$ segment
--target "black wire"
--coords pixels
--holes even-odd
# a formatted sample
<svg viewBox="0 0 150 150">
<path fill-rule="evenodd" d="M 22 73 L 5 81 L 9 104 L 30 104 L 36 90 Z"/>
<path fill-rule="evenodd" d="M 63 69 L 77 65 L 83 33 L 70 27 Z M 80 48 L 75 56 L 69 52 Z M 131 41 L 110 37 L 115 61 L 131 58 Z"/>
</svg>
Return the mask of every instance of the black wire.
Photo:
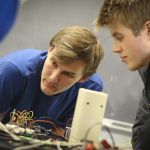
<svg viewBox="0 0 150 150">
<path fill-rule="evenodd" d="M 103 125 L 105 129 L 108 133 L 110 137 L 113 147 L 113 148 L 117 148 L 113 137 L 109 128 L 110 127 L 108 127 L 105 125 Z M 91 131 L 93 127 L 97 125 L 101 125 L 101 122 L 96 122 L 98 123 L 95 123 L 91 126 L 89 127 L 85 135 L 83 140 L 87 140 L 88 135 L 90 131 Z"/>
</svg>

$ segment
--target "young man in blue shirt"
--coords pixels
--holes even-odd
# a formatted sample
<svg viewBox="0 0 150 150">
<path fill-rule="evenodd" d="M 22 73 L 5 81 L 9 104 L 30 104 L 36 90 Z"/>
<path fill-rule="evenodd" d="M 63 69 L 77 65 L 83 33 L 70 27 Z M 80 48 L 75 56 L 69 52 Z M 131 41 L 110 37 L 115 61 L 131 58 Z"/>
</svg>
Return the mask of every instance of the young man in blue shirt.
<svg viewBox="0 0 150 150">
<path fill-rule="evenodd" d="M 103 56 L 103 51 L 101 46 L 96 37 L 92 32 L 87 29 L 83 27 L 75 26 L 70 26 L 72 27 L 67 27 L 61 30 L 51 39 L 48 51 L 43 51 L 32 49 L 25 50 L 16 52 L 9 55 L 5 57 L 0 60 L 0 110 L 2 118 L 1 122 L 5 123 L 9 122 L 10 118 L 10 114 L 14 109 L 19 112 L 28 111 L 33 111 L 34 115 L 34 120 L 45 118 L 51 121 L 57 125 L 60 129 L 64 129 L 69 119 L 72 118 L 76 102 L 76 100 L 79 88 L 84 88 L 98 91 L 102 91 L 103 86 L 101 78 L 100 79 L 98 75 L 94 74 Z"/>
</svg>

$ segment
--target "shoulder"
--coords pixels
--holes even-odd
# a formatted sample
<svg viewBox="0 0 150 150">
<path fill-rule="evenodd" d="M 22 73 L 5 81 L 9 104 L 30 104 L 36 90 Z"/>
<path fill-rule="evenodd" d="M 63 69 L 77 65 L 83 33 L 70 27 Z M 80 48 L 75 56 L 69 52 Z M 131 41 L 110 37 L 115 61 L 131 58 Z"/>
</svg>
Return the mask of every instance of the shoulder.
<svg viewBox="0 0 150 150">
<path fill-rule="evenodd" d="M 147 66 L 145 66 L 138 70 L 141 77 L 144 83 L 145 84 L 147 80 L 148 77 L 149 79 L 150 73 L 150 64 Z"/>
<path fill-rule="evenodd" d="M 101 76 L 98 74 L 94 74 L 85 81 L 81 83 L 77 83 L 77 86 L 79 86 L 79 88 L 84 88 L 93 90 L 98 91 L 102 91 L 103 89 L 103 82 Z"/>
<path fill-rule="evenodd" d="M 39 67 L 44 61 L 47 55 L 47 51 L 42 51 L 34 49 L 24 49 L 26 50 L 22 50 L 14 52 L 8 55 L 1 59 L 0 60 L 0 64 L 7 64 L 11 65 L 10 64 L 16 67 L 20 72 L 24 74 L 28 74 L 36 72 L 39 68 Z"/>
<path fill-rule="evenodd" d="M 25 49 L 21 50 L 18 50 L 14 52 L 10 53 L 3 58 L 3 60 L 5 60 L 15 62 L 22 60 L 31 60 L 33 58 L 38 58 L 44 55 L 47 55 L 47 51 L 34 49 Z"/>
<path fill-rule="evenodd" d="M 89 89 L 98 91 L 102 91 L 103 89 L 103 82 L 101 76 L 98 74 L 93 74 L 92 76 L 87 79 L 84 83 L 85 87 L 87 87 Z"/>
<path fill-rule="evenodd" d="M 89 80 L 97 84 L 102 85 L 103 85 L 103 82 L 101 76 L 97 74 L 93 74 L 88 80 Z"/>
</svg>

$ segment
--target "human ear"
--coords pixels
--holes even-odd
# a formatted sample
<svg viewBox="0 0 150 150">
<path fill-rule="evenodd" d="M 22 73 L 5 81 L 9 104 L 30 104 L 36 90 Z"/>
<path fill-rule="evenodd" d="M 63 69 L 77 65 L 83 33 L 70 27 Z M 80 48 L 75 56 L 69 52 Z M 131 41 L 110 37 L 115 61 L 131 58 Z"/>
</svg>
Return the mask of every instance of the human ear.
<svg viewBox="0 0 150 150">
<path fill-rule="evenodd" d="M 55 47 L 55 45 L 51 45 L 48 50 L 50 53 Z"/>
<path fill-rule="evenodd" d="M 145 22 L 145 26 L 146 32 L 150 40 L 150 20 Z"/>
</svg>

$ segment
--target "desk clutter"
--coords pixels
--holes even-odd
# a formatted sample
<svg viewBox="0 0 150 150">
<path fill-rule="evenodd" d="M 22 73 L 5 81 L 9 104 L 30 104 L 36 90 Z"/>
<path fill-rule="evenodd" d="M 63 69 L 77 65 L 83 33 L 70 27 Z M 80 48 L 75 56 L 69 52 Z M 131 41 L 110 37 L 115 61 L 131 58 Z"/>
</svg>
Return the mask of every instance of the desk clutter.
<svg viewBox="0 0 150 150">
<path fill-rule="evenodd" d="M 1 123 L 0 124 L 0 149 L 12 150 L 27 150 L 25 149 L 32 150 L 56 150 L 130 150 L 130 148 L 120 148 L 114 145 L 113 146 L 105 139 L 101 140 L 97 145 L 92 142 L 93 141 L 84 140 L 78 143 L 71 143 L 67 141 L 63 140 L 58 136 L 56 136 L 47 132 L 44 133 L 43 128 L 42 130 L 38 129 L 32 130 L 34 129 L 23 128 L 16 125 L 11 124 L 7 124 L 5 125 Z"/>
</svg>

